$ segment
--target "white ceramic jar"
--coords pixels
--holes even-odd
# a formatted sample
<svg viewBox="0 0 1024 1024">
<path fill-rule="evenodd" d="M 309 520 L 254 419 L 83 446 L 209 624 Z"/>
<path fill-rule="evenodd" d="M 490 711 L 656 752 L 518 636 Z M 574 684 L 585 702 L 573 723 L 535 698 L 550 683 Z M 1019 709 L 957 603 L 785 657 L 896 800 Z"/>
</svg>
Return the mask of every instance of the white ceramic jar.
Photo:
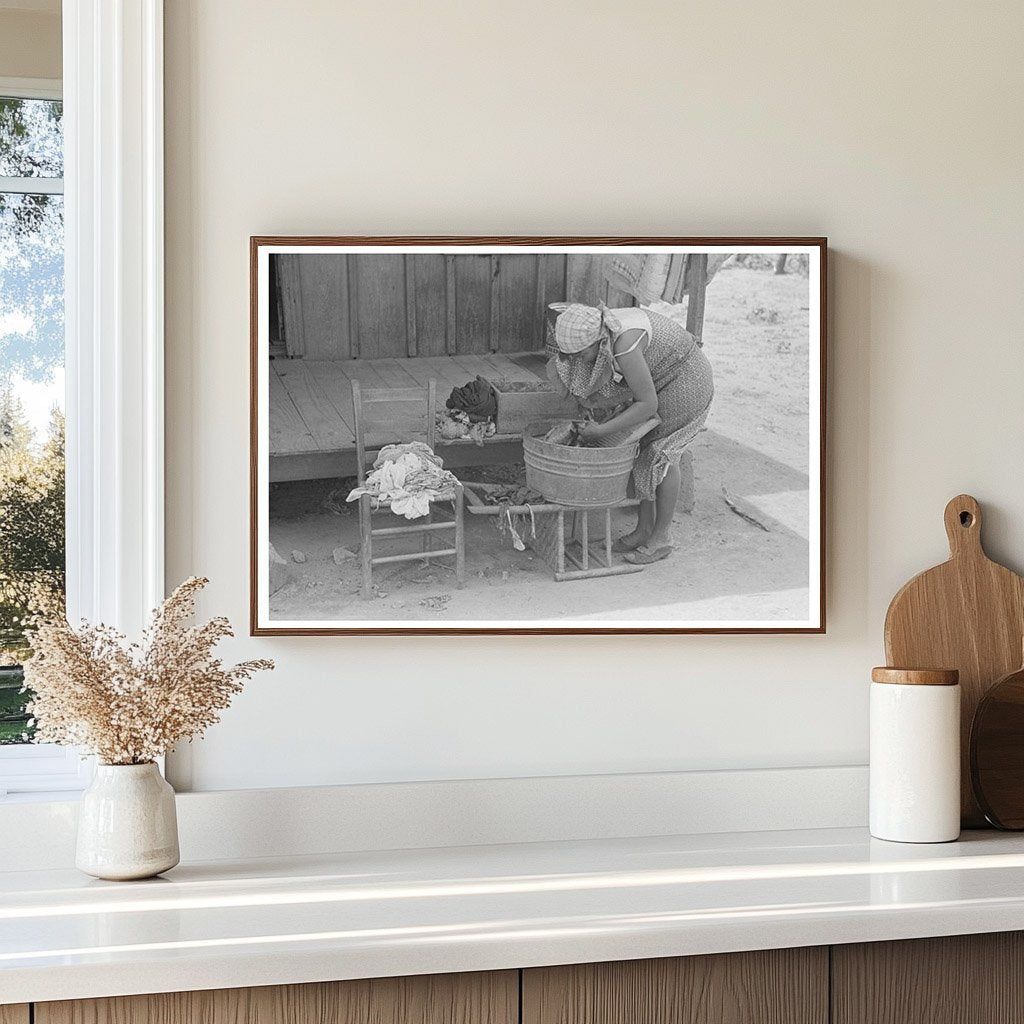
<svg viewBox="0 0 1024 1024">
<path fill-rule="evenodd" d="M 870 832 L 875 838 L 906 843 L 935 843 L 956 840 L 960 833 L 961 768 L 960 753 L 960 689 L 957 670 L 875 668 L 872 673 L 870 704 Z"/>
<path fill-rule="evenodd" d="M 84 872 L 101 879 L 126 880 L 150 877 L 172 868 L 180 861 L 174 789 L 164 780 L 155 762 L 138 765 L 97 765 L 94 778 L 80 800 L 76 866 Z"/>
</svg>

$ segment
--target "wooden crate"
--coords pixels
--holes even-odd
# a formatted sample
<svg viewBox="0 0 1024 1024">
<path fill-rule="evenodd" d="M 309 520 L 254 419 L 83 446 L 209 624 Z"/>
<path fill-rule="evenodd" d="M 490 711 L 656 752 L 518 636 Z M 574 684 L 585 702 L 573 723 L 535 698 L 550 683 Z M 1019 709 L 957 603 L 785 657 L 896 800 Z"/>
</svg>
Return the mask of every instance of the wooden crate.
<svg viewBox="0 0 1024 1024">
<path fill-rule="evenodd" d="M 577 415 L 577 406 L 574 400 L 558 396 L 547 382 L 538 380 L 536 382 L 492 380 L 497 396 L 496 434 L 521 434 L 532 421 L 567 419 Z"/>
</svg>

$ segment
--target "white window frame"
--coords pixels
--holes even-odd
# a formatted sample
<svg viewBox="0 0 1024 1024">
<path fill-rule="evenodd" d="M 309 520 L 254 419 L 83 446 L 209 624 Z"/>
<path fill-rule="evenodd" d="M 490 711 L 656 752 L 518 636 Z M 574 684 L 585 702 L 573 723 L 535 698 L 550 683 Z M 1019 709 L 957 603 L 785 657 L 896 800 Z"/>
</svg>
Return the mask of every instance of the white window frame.
<svg viewBox="0 0 1024 1024">
<path fill-rule="evenodd" d="M 139 634 L 149 611 L 164 597 L 163 198 L 163 0 L 63 0 L 63 83 L 35 81 L 64 100 L 66 456 L 67 604 L 71 622 L 83 617 L 112 624 L 131 635 Z M 83 788 L 93 767 L 74 752 L 56 747 L 13 746 L 0 751 L 0 793 L 51 793 Z"/>
<path fill-rule="evenodd" d="M 60 80 L 0 76 L 0 97 L 10 98 L 58 101 L 62 100 L 62 84 Z M 27 194 L 64 194 L 64 178 L 44 177 L 9 177 L 0 175 L 0 192 Z"/>
</svg>

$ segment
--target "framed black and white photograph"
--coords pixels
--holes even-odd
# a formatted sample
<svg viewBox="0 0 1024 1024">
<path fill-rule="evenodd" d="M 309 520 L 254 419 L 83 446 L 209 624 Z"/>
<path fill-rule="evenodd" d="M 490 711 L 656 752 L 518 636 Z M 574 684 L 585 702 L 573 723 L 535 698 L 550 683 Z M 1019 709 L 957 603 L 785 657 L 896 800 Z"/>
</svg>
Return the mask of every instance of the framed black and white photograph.
<svg viewBox="0 0 1024 1024">
<path fill-rule="evenodd" d="M 567 633 L 824 632 L 825 244 L 822 238 L 419 238 L 254 237 L 251 241 L 251 628 L 254 635 L 376 633 Z"/>
</svg>

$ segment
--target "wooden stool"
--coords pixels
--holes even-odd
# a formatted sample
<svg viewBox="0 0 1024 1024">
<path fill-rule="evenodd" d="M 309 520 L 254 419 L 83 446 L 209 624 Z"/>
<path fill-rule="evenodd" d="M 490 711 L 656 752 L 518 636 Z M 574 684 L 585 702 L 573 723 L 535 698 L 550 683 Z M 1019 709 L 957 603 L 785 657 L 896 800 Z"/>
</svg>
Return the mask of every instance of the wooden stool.
<svg viewBox="0 0 1024 1024">
<path fill-rule="evenodd" d="M 611 505 L 592 507 L 568 506 L 551 503 L 511 506 L 487 505 L 473 489 L 474 485 L 463 483 L 468 512 L 472 515 L 531 517 L 533 525 L 525 530 L 525 540 L 549 566 L 556 582 L 630 574 L 643 571 L 644 566 L 625 562 L 614 564 L 612 551 L 611 512 L 617 508 L 635 508 L 639 503 L 634 499 L 626 499 Z M 590 542 L 590 515 L 604 516 L 604 540 Z M 567 530 L 566 517 L 572 515 L 572 520 Z"/>
</svg>

